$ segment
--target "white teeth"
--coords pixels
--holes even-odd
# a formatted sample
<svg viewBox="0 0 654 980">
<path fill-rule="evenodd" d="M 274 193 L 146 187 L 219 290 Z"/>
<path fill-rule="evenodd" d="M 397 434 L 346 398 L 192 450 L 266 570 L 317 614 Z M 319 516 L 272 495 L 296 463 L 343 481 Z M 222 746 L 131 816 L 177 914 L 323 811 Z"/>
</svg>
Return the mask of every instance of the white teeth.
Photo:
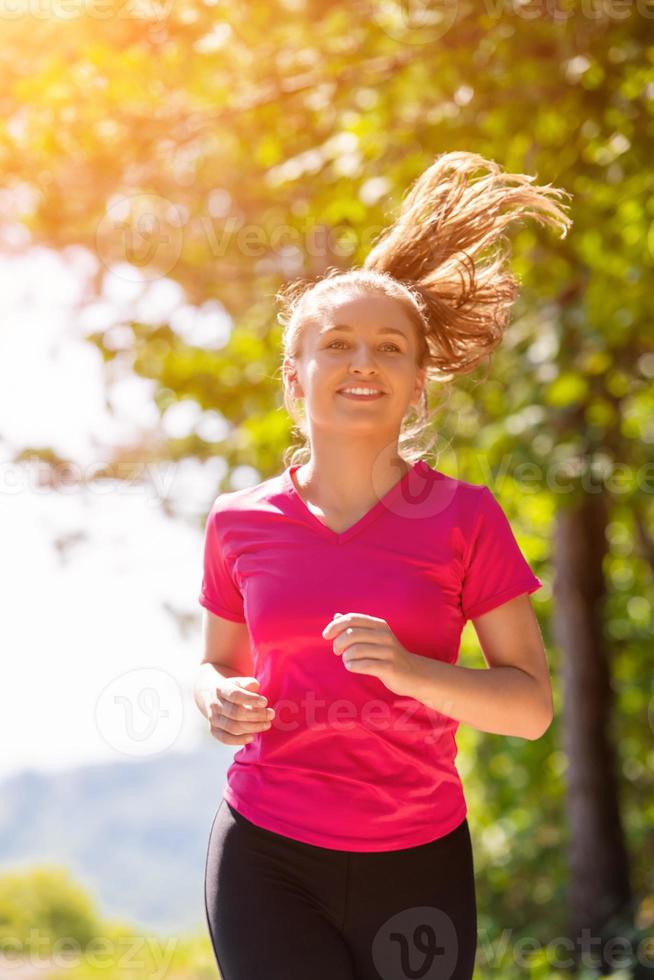
<svg viewBox="0 0 654 980">
<path fill-rule="evenodd" d="M 380 393 L 377 389 L 355 388 L 350 388 L 348 389 L 344 389 L 341 393 L 347 393 L 362 394 L 366 395 L 371 394 L 376 394 Z"/>
</svg>

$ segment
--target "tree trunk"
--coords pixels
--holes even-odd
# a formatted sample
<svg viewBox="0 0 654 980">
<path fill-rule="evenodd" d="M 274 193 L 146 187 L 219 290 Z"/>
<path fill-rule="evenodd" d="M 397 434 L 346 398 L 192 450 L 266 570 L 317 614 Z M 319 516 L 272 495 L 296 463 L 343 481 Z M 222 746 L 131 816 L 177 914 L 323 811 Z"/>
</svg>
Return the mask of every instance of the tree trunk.
<svg viewBox="0 0 654 980">
<path fill-rule="evenodd" d="M 605 587 L 603 564 L 606 548 L 607 501 L 604 492 L 581 493 L 571 505 L 559 508 L 555 532 L 554 634 L 562 655 L 563 724 L 564 748 L 568 762 L 566 807 L 568 816 L 570 877 L 568 914 L 575 966 L 596 964 L 606 973 L 602 953 L 608 939 L 620 931 L 610 919 L 628 917 L 631 895 L 628 858 L 621 821 L 615 757 L 611 740 L 610 725 L 613 696 L 608 658 L 608 643 L 603 631 Z"/>
</svg>

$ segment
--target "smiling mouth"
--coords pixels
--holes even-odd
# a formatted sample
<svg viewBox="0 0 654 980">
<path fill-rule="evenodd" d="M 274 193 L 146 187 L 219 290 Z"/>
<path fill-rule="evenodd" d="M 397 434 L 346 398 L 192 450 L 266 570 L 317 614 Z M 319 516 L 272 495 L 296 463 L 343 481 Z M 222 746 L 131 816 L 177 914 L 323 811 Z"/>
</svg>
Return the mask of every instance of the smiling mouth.
<svg viewBox="0 0 654 980">
<path fill-rule="evenodd" d="M 355 400 L 363 402 L 376 400 L 384 396 L 384 392 L 376 391 L 374 393 L 364 394 L 359 394 L 352 392 L 340 390 L 336 393 L 351 400 Z"/>
</svg>

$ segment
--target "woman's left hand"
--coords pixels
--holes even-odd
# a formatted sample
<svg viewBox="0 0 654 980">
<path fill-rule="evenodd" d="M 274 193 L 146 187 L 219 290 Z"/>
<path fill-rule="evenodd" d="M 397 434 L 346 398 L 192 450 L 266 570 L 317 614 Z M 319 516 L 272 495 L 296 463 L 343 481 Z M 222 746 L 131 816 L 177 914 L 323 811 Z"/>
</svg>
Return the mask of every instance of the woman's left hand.
<svg viewBox="0 0 654 980">
<path fill-rule="evenodd" d="M 365 614 L 351 613 L 344 614 L 336 613 L 334 617 L 321 633 L 326 640 L 333 640 L 333 653 L 342 656 L 344 665 L 353 672 L 365 673 L 378 677 L 388 689 L 399 695 L 403 694 L 411 668 L 414 655 L 405 649 L 393 633 L 385 620 Z"/>
</svg>

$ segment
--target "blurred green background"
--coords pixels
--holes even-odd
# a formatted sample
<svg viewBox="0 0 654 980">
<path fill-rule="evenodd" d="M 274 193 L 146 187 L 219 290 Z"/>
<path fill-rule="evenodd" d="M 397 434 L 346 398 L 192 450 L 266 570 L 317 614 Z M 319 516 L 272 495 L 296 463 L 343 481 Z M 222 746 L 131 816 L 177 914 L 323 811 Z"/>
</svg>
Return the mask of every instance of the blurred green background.
<svg viewBox="0 0 654 980">
<path fill-rule="evenodd" d="M 218 0 L 123 4 L 45 2 L 3 7 L 0 71 L 3 254 L 41 245 L 57 250 L 82 245 L 99 260 L 88 303 L 99 297 L 108 276 L 179 283 L 189 304 L 221 315 L 229 325 L 219 343 L 192 342 L 169 322 L 131 316 L 87 334 L 106 365 L 108 387 L 118 371 L 152 381 L 152 399 L 160 416 L 182 403 L 224 423 L 216 439 L 198 425 L 181 435 L 123 445 L 105 463 L 126 478 L 142 463 L 222 457 L 227 465 L 216 490 L 230 489 L 235 468 L 253 466 L 261 479 L 279 472 L 292 427 L 281 402 L 280 337 L 274 294 L 288 279 L 361 264 L 378 232 L 392 221 L 407 186 L 442 152 L 467 149 L 571 192 L 572 229 L 564 241 L 528 222 L 512 233 L 513 267 L 522 287 L 505 341 L 486 369 L 456 380 L 439 415 L 438 468 L 461 479 L 488 484 L 502 502 L 524 552 L 545 585 L 532 599 L 543 631 L 555 691 L 556 721 L 536 743 L 459 728 L 459 757 L 475 850 L 479 914 L 478 978 L 554 977 L 569 973 L 584 930 L 601 939 L 577 966 L 580 977 L 595 977 L 599 945 L 611 959 L 604 972 L 620 978 L 654 976 L 654 667 L 653 648 L 654 491 L 654 6 L 650 3 L 333 2 L 294 0 L 226 4 Z M 113 951 L 107 962 L 78 957 L 66 977 L 216 977 L 207 934 L 174 935 L 171 958 L 139 948 L 140 965 L 119 961 L 117 938 L 140 934 L 102 917 L 82 887 L 61 870 L 5 868 L 0 881 L 0 939 L 18 938 L 30 952 L 29 925 L 52 938 L 105 939 Z M 68 461 L 49 446 L 24 446 L 15 461 L 38 458 L 56 470 Z M 484 665 L 470 625 L 463 636 L 462 663 Z M 24 976 L 64 976 L 51 961 L 38 970 L 27 956 Z"/>
</svg>

